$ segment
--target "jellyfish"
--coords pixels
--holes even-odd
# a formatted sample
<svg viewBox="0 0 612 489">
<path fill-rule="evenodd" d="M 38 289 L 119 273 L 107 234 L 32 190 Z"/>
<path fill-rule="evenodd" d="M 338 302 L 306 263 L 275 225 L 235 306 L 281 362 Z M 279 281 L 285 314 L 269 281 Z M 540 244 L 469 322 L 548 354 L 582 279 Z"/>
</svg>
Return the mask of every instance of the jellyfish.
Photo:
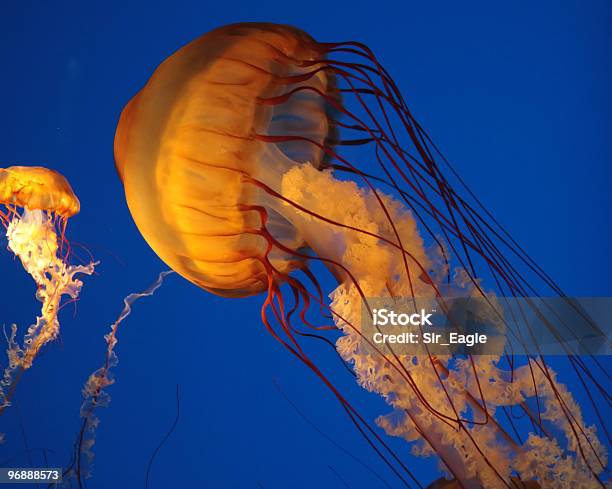
<svg viewBox="0 0 612 489">
<path fill-rule="evenodd" d="M 12 166 L 0 170 L 0 221 L 4 227 L 9 249 L 19 260 L 36 285 L 36 299 L 41 302 L 41 311 L 35 322 L 28 327 L 22 342 L 17 339 L 17 327 L 14 323 L 8 335 L 8 364 L 0 384 L 0 414 L 8 406 L 18 381 L 24 371 L 32 367 L 35 359 L 45 345 L 58 337 L 60 330 L 58 314 L 63 304 L 62 300 L 67 295 L 71 301 L 77 300 L 83 284 L 77 275 L 92 275 L 95 263 L 83 265 L 70 265 L 69 260 L 71 248 L 66 236 L 67 220 L 79 212 L 80 204 L 69 183 L 61 174 L 43 167 Z"/>
<path fill-rule="evenodd" d="M 115 162 L 132 218 L 154 252 L 178 274 L 208 292 L 232 299 L 263 294 L 261 318 L 267 331 L 326 385 L 370 445 L 406 487 L 422 487 L 401 455 L 390 448 L 382 433 L 347 399 L 304 346 L 306 341 L 321 339 L 331 344 L 362 387 L 383 397 L 393 410 L 374 421 L 386 434 L 406 439 L 415 455 L 437 457 L 445 479 L 435 487 L 494 488 L 540 487 L 545 488 L 604 487 L 608 453 L 595 425 L 588 425 L 577 402 L 542 354 L 442 355 L 425 350 L 414 353 L 378 348 L 364 332 L 363 310 L 371 311 L 371 298 L 406 298 L 418 310 L 421 301 L 442 301 L 449 290 L 480 299 L 502 329 L 506 324 L 497 307 L 502 298 L 565 294 L 484 207 L 413 116 L 391 76 L 367 46 L 355 41 L 323 43 L 294 27 L 264 23 L 245 23 L 220 27 L 179 49 L 162 63 L 122 111 L 115 136 Z M 611 405 L 605 370 L 596 357 L 592 366 L 570 350 L 566 358 L 587 393 L 604 435 L 608 436 L 601 410 Z M 325 268 L 337 283 L 327 298 L 318 275 Z M 530 426 L 519 426 L 517 412 Z M 313 311 L 320 311 L 322 320 L 313 319 Z"/>
</svg>

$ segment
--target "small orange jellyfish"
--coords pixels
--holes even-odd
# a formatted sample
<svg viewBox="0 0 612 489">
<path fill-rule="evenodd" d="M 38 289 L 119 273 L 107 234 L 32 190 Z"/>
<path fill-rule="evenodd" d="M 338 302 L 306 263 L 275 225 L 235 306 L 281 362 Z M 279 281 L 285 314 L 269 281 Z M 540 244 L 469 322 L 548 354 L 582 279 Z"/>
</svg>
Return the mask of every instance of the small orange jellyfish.
<svg viewBox="0 0 612 489">
<path fill-rule="evenodd" d="M 24 268 L 37 284 L 36 298 L 42 303 L 40 316 L 27 330 L 22 345 L 17 340 L 17 326 L 13 325 L 8 340 L 8 365 L 0 382 L 0 413 L 10 404 L 10 399 L 21 373 L 32 366 L 37 355 L 45 344 L 57 338 L 60 330 L 58 314 L 63 296 L 69 296 L 73 301 L 78 297 L 83 282 L 74 277 L 78 274 L 93 274 L 94 264 L 73 266 L 68 263 L 70 247 L 65 237 L 67 220 L 80 211 L 80 203 L 67 180 L 57 172 L 41 167 L 14 166 L 0 169 L 0 220 L 5 230 L 9 248 L 20 260 Z"/>
<path fill-rule="evenodd" d="M 440 468 L 456 488 L 524 488 L 518 480 L 533 481 L 543 488 L 605 487 L 601 475 L 607 468 L 606 446 L 599 441 L 595 427 L 586 424 L 579 406 L 541 355 L 526 354 L 521 365 L 513 352 L 459 357 L 381 349 L 362 332 L 362 305 L 369 311 L 371 298 L 406 298 L 415 301 L 443 299 L 444 290 L 453 289 L 487 303 L 493 316 L 497 298 L 537 296 L 536 285 L 563 297 L 563 292 L 513 240 L 466 187 L 411 114 L 395 83 L 368 47 L 358 42 L 320 43 L 299 29 L 281 25 L 254 23 L 221 27 L 184 46 L 162 63 L 121 114 L 115 137 L 115 161 L 133 219 L 149 245 L 170 267 L 199 287 L 225 297 L 242 297 L 265 292 L 262 318 L 267 330 L 324 382 L 368 441 L 406 487 L 422 486 L 399 456 L 349 402 L 308 354 L 303 342 L 319 337 L 334 342 L 338 354 L 352 369 L 360 385 L 382 396 L 394 411 L 375 420 L 388 434 L 410 441 L 416 454 L 439 457 Z M 579 356 L 569 351 L 566 358 L 590 396 L 609 406 L 609 391 Z M 322 261 L 338 282 L 329 305 L 311 264 Z M 308 313 L 312 304 L 333 318 L 334 325 L 314 325 Z M 532 424 L 516 427 L 516 412 Z M 601 427 L 604 421 L 594 400 Z"/>
</svg>

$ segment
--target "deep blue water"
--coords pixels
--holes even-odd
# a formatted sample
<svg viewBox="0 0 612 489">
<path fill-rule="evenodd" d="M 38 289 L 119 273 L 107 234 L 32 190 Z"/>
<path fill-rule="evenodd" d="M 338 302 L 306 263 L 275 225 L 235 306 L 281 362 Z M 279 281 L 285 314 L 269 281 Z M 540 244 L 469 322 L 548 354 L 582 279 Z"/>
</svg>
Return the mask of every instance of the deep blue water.
<svg viewBox="0 0 612 489">
<path fill-rule="evenodd" d="M 103 362 L 103 336 L 119 312 L 124 295 L 145 288 L 165 266 L 148 247 L 131 220 L 114 167 L 112 148 L 115 126 L 122 107 L 145 82 L 157 64 L 182 45 L 216 26 L 239 21 L 269 21 L 297 25 L 322 41 L 357 39 L 369 45 L 391 72 L 414 113 L 486 205 L 567 292 L 574 295 L 612 295 L 610 250 L 612 87 L 612 6 L 605 1 L 495 3 L 483 1 L 462 5 L 458 2 L 267 1 L 175 2 L 3 2 L 0 17 L 0 163 L 44 164 L 65 174 L 81 199 L 82 211 L 69 225 L 69 238 L 86 246 L 100 262 L 97 275 L 87 279 L 77 308 L 63 311 L 61 340 L 47 349 L 19 384 L 15 405 L 0 420 L 7 441 L 0 448 L 0 465 L 44 465 L 40 448 L 45 448 L 51 465 L 66 465 L 79 425 L 80 389 L 87 376 Z M 100 410 L 91 488 L 142 488 L 149 458 L 176 416 L 175 385 L 180 385 L 180 419 L 175 431 L 160 451 L 151 470 L 150 487 L 264 488 L 344 488 L 383 487 L 370 472 L 320 434 L 319 430 L 393 481 L 324 386 L 266 333 L 258 318 L 262 296 L 236 301 L 215 297 L 174 276 L 170 277 L 155 297 L 140 301 L 119 332 L 117 383 L 107 390 L 113 397 L 109 408 Z M 31 281 L 6 250 L 0 254 L 0 323 L 27 326 L 38 310 Z M 336 360 L 321 347 L 321 363 L 339 374 L 339 381 L 370 419 L 388 410 L 382 401 L 361 391 L 342 375 Z M 433 462 L 405 458 L 425 483 L 436 477 Z M 311 423 L 306 422 L 274 385 L 273 378 Z M 404 443 L 391 441 L 400 454 L 409 452 Z"/>
</svg>

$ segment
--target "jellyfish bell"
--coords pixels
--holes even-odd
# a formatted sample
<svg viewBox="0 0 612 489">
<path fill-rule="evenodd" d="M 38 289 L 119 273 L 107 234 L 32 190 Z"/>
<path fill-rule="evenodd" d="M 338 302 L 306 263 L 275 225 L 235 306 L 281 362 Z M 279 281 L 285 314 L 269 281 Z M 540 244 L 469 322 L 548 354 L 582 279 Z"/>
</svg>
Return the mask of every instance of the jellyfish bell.
<svg viewBox="0 0 612 489">
<path fill-rule="evenodd" d="M 78 213 L 80 209 L 80 203 L 65 177 L 57 172 L 43 167 L 35 166 L 14 166 L 6 168 L 0 168 L 0 204 L 25 208 L 24 209 L 46 211 L 66 219 Z"/>
<path fill-rule="evenodd" d="M 220 28 L 183 47 L 160 65 L 142 90 L 130 101 L 121 114 L 115 138 L 115 157 L 117 169 L 123 183 L 129 208 L 140 231 L 157 254 L 180 274 L 201 287 L 224 296 L 246 296 L 267 290 L 269 276 L 261 260 L 266 252 L 275 269 L 285 273 L 301 266 L 302 260 L 276 246 L 267 253 L 269 242 L 259 232 L 264 217 L 266 228 L 284 246 L 294 251 L 305 245 L 304 236 L 282 215 L 280 203 L 254 182 L 279 192 L 283 174 L 292 166 L 306 161 L 320 167 L 325 159 L 323 148 L 299 140 L 272 146 L 256 136 L 272 131 L 308 136 L 322 145 L 334 138 L 334 128 L 326 117 L 327 105 L 323 99 L 307 92 L 275 107 L 261 101 L 283 94 L 289 81 L 311 70 L 301 66 L 297 59 L 313 60 L 320 56 L 315 43 L 306 33 L 294 28 L 269 24 L 240 24 Z M 334 92 L 334 77 L 321 72 L 297 84 L 328 93 Z"/>
<path fill-rule="evenodd" d="M 162 63 L 121 114 L 115 138 L 115 160 L 132 217 L 147 243 L 171 268 L 203 289 L 227 297 L 240 297 L 266 292 L 261 318 L 269 331 L 325 383 L 369 442 L 407 488 L 416 480 L 409 468 L 349 402 L 301 345 L 305 338 L 318 338 L 330 328 L 342 333 L 335 343 L 336 351 L 353 370 L 361 386 L 380 395 L 393 407 L 393 412 L 375 421 L 387 433 L 414 443 L 417 455 L 438 455 L 441 470 L 461 488 L 512 488 L 516 477 L 550 488 L 562 480 L 566 487 L 602 487 L 601 473 L 607 469 L 607 453 L 593 426 L 587 426 L 576 402 L 542 357 L 526 356 L 526 366 L 491 355 L 452 359 L 449 355 L 411 354 L 365 348 L 361 308 L 374 298 L 414 300 L 443 300 L 442 291 L 450 287 L 484 299 L 495 314 L 495 295 L 527 296 L 534 293 L 531 279 L 563 296 L 562 292 L 506 233 L 460 180 L 411 114 L 396 85 L 368 47 L 356 42 L 320 43 L 296 28 L 271 24 L 237 24 L 219 28 L 186 45 Z M 568 354 L 573 369 L 594 396 L 610 400 L 607 392 L 577 356 Z M 316 260 L 324 263 L 338 282 L 329 305 L 310 263 Z M 521 437 L 513 420 L 499 421 L 508 408 L 519 409 L 532 424 Z M 312 324 L 306 313 L 314 304 L 333 317 L 333 326 Z M 563 435 L 565 446 L 548 439 L 548 424 Z M 340 150 L 350 145 L 359 148 L 359 156 L 349 156 Z M 481 285 L 487 278 L 496 285 L 495 294 Z M 356 161 L 369 150 L 366 163 Z"/>
</svg>

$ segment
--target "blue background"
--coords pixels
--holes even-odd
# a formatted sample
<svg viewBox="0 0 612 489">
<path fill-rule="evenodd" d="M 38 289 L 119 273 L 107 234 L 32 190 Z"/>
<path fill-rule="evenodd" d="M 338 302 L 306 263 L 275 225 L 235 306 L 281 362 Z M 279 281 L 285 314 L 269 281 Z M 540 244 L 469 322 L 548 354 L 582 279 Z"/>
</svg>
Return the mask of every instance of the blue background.
<svg viewBox="0 0 612 489">
<path fill-rule="evenodd" d="M 43 465 L 40 448 L 47 448 L 50 465 L 66 465 L 78 429 L 81 384 L 103 362 L 103 336 L 119 312 L 124 295 L 145 288 L 164 267 L 140 236 L 129 215 L 114 167 L 112 148 L 116 122 L 123 105 L 143 85 L 156 65 L 180 46 L 214 27 L 232 22 L 256 20 L 295 24 L 322 41 L 359 40 L 368 44 L 391 73 L 418 119 L 486 205 L 570 295 L 612 295 L 610 249 L 611 85 L 612 7 L 608 1 L 520 2 L 379 2 L 351 1 L 215 2 L 33 2 L 4 0 L 0 11 L 0 161 L 4 164 L 46 164 L 67 176 L 80 198 L 83 211 L 69 224 L 69 238 L 86 246 L 101 263 L 96 276 L 87 279 L 78 307 L 63 310 L 61 340 L 49 347 L 19 384 L 15 405 L 0 418 L 0 429 L 8 439 L 0 448 L 0 465 Z M 178 426 L 155 460 L 149 487 L 264 488 L 359 488 L 384 487 L 372 473 L 330 442 L 298 414 L 274 386 L 273 379 L 317 428 L 368 464 L 395 487 L 397 483 L 375 457 L 322 384 L 269 337 L 258 319 L 262 297 L 234 301 L 213 297 L 173 275 L 153 299 L 143 299 L 119 331 L 117 384 L 109 388 L 111 407 L 99 410 L 101 423 L 96 437 L 94 475 L 87 487 L 143 487 L 147 461 L 176 415 L 175 387 L 180 384 L 181 413 Z M 0 255 L 0 323 L 28 326 L 38 311 L 32 282 L 6 249 Z M 321 363 L 337 373 L 340 383 L 369 419 L 388 410 L 378 398 L 355 388 L 332 356 L 321 351 Z M 437 477 L 433 462 L 410 458 L 405 443 L 391 441 L 425 483 Z"/>
</svg>

